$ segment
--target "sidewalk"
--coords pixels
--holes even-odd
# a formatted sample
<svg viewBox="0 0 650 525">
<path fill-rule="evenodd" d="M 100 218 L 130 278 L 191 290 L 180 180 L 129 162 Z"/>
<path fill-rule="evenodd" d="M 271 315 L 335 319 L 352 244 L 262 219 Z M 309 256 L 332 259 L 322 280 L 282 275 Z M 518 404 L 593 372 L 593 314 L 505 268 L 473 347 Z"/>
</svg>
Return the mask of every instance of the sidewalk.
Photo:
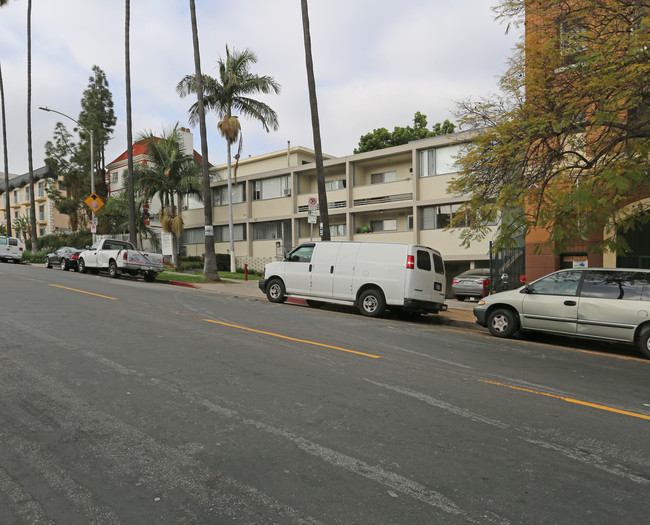
<svg viewBox="0 0 650 525">
<path fill-rule="evenodd" d="M 175 281 L 171 281 L 172 284 L 183 286 L 183 285 L 203 290 L 203 291 L 236 297 L 243 297 L 266 301 L 266 298 L 259 288 L 257 280 L 242 281 L 228 280 L 227 282 L 207 283 L 198 283 L 188 284 Z M 472 328 L 481 329 L 475 322 L 475 318 L 472 312 L 475 302 L 462 302 L 454 299 L 450 299 L 446 301 L 449 310 L 430 317 L 436 322 L 442 324 L 467 328 Z M 306 305 L 305 301 L 301 299 L 295 299 L 289 298 L 286 303 L 301 305 Z"/>
</svg>

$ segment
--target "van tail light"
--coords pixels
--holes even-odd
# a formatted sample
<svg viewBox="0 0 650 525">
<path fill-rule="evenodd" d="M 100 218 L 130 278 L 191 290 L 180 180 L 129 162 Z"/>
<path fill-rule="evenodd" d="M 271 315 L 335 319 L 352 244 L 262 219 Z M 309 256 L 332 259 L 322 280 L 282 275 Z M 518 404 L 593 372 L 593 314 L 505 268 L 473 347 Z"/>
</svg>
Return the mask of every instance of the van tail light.
<svg viewBox="0 0 650 525">
<path fill-rule="evenodd" d="M 19 251 L 23 252 L 21 251 L 23 251 L 23 247 L 19 247 Z"/>
<path fill-rule="evenodd" d="M 415 265 L 415 257 L 412 255 L 407 255 L 407 259 L 406 268 L 409 269 L 414 269 Z"/>
</svg>

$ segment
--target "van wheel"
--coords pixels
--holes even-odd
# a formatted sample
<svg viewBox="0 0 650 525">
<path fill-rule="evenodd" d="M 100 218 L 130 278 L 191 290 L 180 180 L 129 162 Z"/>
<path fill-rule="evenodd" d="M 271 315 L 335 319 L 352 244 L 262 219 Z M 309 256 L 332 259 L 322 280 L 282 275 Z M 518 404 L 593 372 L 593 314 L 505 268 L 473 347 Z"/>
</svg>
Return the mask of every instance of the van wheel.
<svg viewBox="0 0 650 525">
<path fill-rule="evenodd" d="M 81 258 L 79 258 L 78 261 L 78 272 L 81 273 L 87 273 L 87 269 L 84 260 Z"/>
<path fill-rule="evenodd" d="M 371 289 L 366 290 L 359 296 L 359 310 L 363 315 L 371 317 L 380 317 L 384 312 L 386 307 L 386 303 L 383 295 L 381 291 L 372 287 Z"/>
<path fill-rule="evenodd" d="M 285 302 L 286 298 L 285 291 L 285 287 L 282 281 L 276 278 L 271 280 L 267 285 L 266 294 L 270 302 L 277 303 L 281 303 Z"/>
<path fill-rule="evenodd" d="M 641 331 L 639 338 L 638 344 L 642 355 L 650 360 L 650 325 Z"/>
<path fill-rule="evenodd" d="M 519 323 L 515 313 L 508 309 L 501 308 L 493 311 L 488 317 L 488 329 L 493 336 L 504 338 L 508 338 L 512 337 L 519 327 Z"/>
<path fill-rule="evenodd" d="M 313 300 L 307 299 L 309 300 L 306 300 L 307 305 L 313 308 L 320 308 L 325 304 L 321 301 Z"/>
<path fill-rule="evenodd" d="M 114 261 L 110 261 L 109 266 L 108 272 L 110 277 L 113 278 L 119 278 L 120 274 L 118 270 L 117 265 Z"/>
<path fill-rule="evenodd" d="M 51 268 L 51 264 L 49 259 L 47 256 L 45 259 L 45 264 L 44 262 L 45 268 Z"/>
</svg>

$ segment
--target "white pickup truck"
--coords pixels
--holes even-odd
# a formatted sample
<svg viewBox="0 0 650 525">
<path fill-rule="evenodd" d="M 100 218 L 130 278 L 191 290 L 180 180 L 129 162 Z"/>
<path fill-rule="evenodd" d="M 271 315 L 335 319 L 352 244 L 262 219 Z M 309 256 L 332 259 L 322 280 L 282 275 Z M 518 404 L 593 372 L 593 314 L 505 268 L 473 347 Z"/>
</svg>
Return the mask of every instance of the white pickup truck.
<svg viewBox="0 0 650 525">
<path fill-rule="evenodd" d="M 158 273 L 162 272 L 164 268 L 163 261 L 163 255 L 136 250 L 130 242 L 110 239 L 98 239 L 93 245 L 79 254 L 78 263 L 78 269 L 80 273 L 85 273 L 89 270 L 96 272 L 106 269 L 111 277 L 116 278 L 125 273 L 132 275 L 142 275 L 145 281 L 150 282 L 154 281 Z"/>
</svg>

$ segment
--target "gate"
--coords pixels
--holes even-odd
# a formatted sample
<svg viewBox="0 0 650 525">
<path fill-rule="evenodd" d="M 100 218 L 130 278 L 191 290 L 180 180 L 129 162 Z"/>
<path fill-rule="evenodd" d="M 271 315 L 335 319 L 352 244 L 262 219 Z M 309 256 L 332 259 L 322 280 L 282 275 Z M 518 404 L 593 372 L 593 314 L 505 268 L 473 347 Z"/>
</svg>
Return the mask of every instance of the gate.
<svg viewBox="0 0 650 525">
<path fill-rule="evenodd" d="M 496 251 L 493 250 L 492 242 L 490 242 L 490 293 L 494 293 L 519 288 L 525 283 L 525 247 L 518 247 Z"/>
</svg>

